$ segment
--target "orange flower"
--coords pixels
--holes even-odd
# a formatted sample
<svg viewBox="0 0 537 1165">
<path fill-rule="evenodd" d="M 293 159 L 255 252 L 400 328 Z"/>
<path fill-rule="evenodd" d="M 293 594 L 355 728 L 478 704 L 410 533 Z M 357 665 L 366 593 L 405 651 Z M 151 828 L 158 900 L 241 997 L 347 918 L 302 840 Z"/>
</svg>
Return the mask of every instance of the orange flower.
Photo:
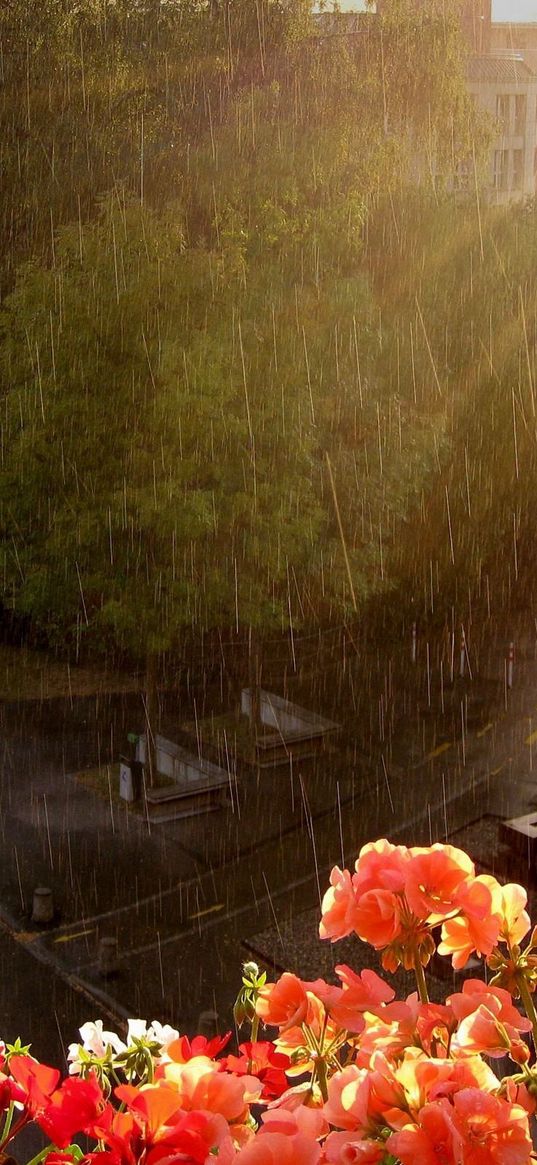
<svg viewBox="0 0 537 1165">
<path fill-rule="evenodd" d="M 359 1139 L 354 1132 L 331 1132 L 325 1141 L 323 1148 L 324 1153 L 323 1160 L 330 1165 L 378 1165 L 385 1159 L 385 1143 Z"/>
<path fill-rule="evenodd" d="M 442 940 L 438 948 L 440 954 L 452 955 L 452 965 L 455 970 L 460 970 L 466 963 L 473 951 L 485 956 L 489 956 L 498 940 L 500 930 L 501 920 L 499 913 L 492 913 L 493 897 L 487 884 L 488 878 L 480 875 L 473 882 L 462 884 L 459 888 L 457 894 L 461 915 L 445 921 L 442 927 Z"/>
<path fill-rule="evenodd" d="M 395 846 L 384 838 L 373 843 L 369 843 L 362 847 L 358 858 L 355 864 L 356 873 L 353 878 L 353 885 L 356 894 L 363 894 L 372 889 L 386 889 L 397 892 L 402 892 L 405 886 L 407 869 L 410 858 L 410 851 L 405 846 Z"/>
<path fill-rule="evenodd" d="M 457 905 L 456 897 L 459 887 L 469 878 L 475 878 L 475 867 L 470 858 L 462 851 L 452 846 L 436 844 L 426 850 L 411 850 L 411 858 L 406 869 L 405 895 L 411 910 L 419 919 L 425 919 L 431 916 L 441 918 L 455 909 Z"/>
<path fill-rule="evenodd" d="M 534 1096 L 530 1094 L 525 1084 L 517 1080 L 513 1077 L 505 1077 L 503 1083 L 505 1094 L 505 1098 L 521 1107 L 530 1115 L 536 1114 L 537 1102 Z"/>
<path fill-rule="evenodd" d="M 306 1021 L 310 1009 L 307 991 L 305 983 L 296 976 L 285 971 L 276 983 L 268 983 L 260 990 L 256 1005 L 256 1013 L 266 1025 L 273 1025 L 279 1027 L 281 1035 L 292 1027 L 299 1026 Z"/>
<path fill-rule="evenodd" d="M 326 892 L 322 900 L 321 909 L 322 916 L 319 928 L 319 935 L 321 939 L 330 939 L 334 941 L 350 934 L 355 928 L 355 921 L 356 897 L 351 876 L 348 870 L 340 870 L 337 866 L 332 869 L 330 876 L 330 887 Z"/>
<path fill-rule="evenodd" d="M 360 1033 L 364 1027 L 363 1013 L 375 1011 L 394 998 L 395 991 L 372 970 L 366 969 L 360 974 L 356 974 L 351 968 L 345 965 L 338 965 L 335 970 L 343 985 L 343 991 L 333 987 L 333 995 L 324 1001 L 331 1018 L 338 1026 L 354 1033 Z"/>
<path fill-rule="evenodd" d="M 449 1095 L 464 1089 L 478 1089 L 484 1092 L 491 1093 L 498 1088 L 498 1078 L 488 1063 L 479 1054 L 468 1054 L 453 1061 L 452 1080 L 451 1086 L 443 1091 L 437 1091 L 432 1099 L 437 1099 L 438 1095 Z"/>
<path fill-rule="evenodd" d="M 500 899 L 499 908 L 502 920 L 499 940 L 508 943 L 512 946 L 521 942 L 531 927 L 531 921 L 525 909 L 527 902 L 527 894 L 523 887 L 517 884 L 508 884 L 500 888 Z"/>
<path fill-rule="evenodd" d="M 500 929 L 498 941 L 506 942 L 512 945 L 519 944 L 530 929 L 531 924 L 529 916 L 525 909 L 527 902 L 527 894 L 522 886 L 512 883 L 503 886 L 491 875 L 481 875 L 477 881 L 489 891 L 492 901 L 487 913 L 499 915 L 500 923 Z"/>
<path fill-rule="evenodd" d="M 242 1122 L 248 1116 L 248 1105 L 259 1098 L 263 1087 L 258 1079 L 252 1076 L 244 1075 L 239 1077 L 219 1070 L 218 1064 L 203 1055 L 191 1059 L 185 1063 L 172 1062 L 164 1065 L 161 1087 L 173 1087 L 178 1095 L 178 1103 L 184 1111 L 201 1110 L 222 1114 L 228 1122 Z"/>
<path fill-rule="evenodd" d="M 397 1080 L 392 1066 L 383 1054 L 378 1052 L 372 1057 L 369 1069 L 360 1069 L 354 1064 L 349 1065 L 339 1072 L 335 1073 L 328 1081 L 328 1099 L 324 1107 L 324 1115 L 330 1123 L 341 1129 L 354 1130 L 361 1136 L 375 1136 L 389 1121 L 390 1111 L 399 1110 L 404 1103 L 404 1092 Z"/>
<path fill-rule="evenodd" d="M 496 1017 L 503 1024 L 511 1026 L 518 1032 L 526 1032 L 531 1030 L 531 1021 L 523 1016 L 514 1005 L 510 993 L 506 990 L 498 986 L 485 983 L 483 980 L 469 979 L 464 982 L 462 992 L 453 994 L 447 998 L 446 1003 L 458 1021 L 462 1021 L 478 1009 L 481 1005 L 485 1005 Z"/>
<path fill-rule="evenodd" d="M 522 1016 L 513 1004 L 510 994 L 500 987 L 488 985 L 480 980 L 468 980 L 464 983 L 462 992 L 449 997 L 447 1003 L 459 1022 L 452 1044 L 453 1051 L 486 1053 L 491 1056 L 502 1056 L 507 1053 L 518 1063 L 526 1062 L 529 1057 L 529 1048 L 520 1038 L 520 1033 L 531 1031 L 531 1021 Z"/>
<path fill-rule="evenodd" d="M 271 1106 L 261 1117 L 263 1133 L 268 1132 L 281 1132 L 288 1136 L 292 1136 L 298 1133 L 307 1134 L 313 1141 L 326 1135 L 329 1130 L 327 1122 L 321 1109 L 303 1104 L 296 1105 L 291 1098 L 291 1106 L 288 1108 L 283 1100 L 275 1106 Z"/>
<path fill-rule="evenodd" d="M 367 1069 L 359 1069 L 356 1065 L 350 1064 L 332 1076 L 328 1082 L 328 1100 L 324 1106 L 324 1115 L 329 1122 L 339 1128 L 366 1133 L 369 1124 L 368 1107 L 370 1087 L 370 1077 Z"/>
<path fill-rule="evenodd" d="M 355 928 L 360 938 L 369 943 L 376 949 L 382 949 L 388 946 L 402 934 L 400 908 L 400 900 L 393 892 L 383 889 L 371 889 L 361 896 L 355 912 Z"/>
<path fill-rule="evenodd" d="M 154 1141 L 159 1139 L 159 1135 L 164 1136 L 167 1129 L 181 1113 L 181 1101 L 175 1089 L 157 1085 L 140 1088 L 130 1085 L 120 1085 L 115 1091 L 116 1097 L 127 1106 L 139 1125 L 143 1128 L 148 1141 Z"/>
<path fill-rule="evenodd" d="M 518 1064 L 529 1060 L 529 1049 L 518 1036 L 516 1030 L 510 1025 L 502 1024 L 494 1013 L 482 1003 L 477 1009 L 463 1020 L 459 1026 L 452 1045 L 453 1051 L 468 1051 L 487 1054 L 492 1057 L 501 1057 L 509 1053 Z"/>
<path fill-rule="evenodd" d="M 310 1051 L 307 1050 L 305 1033 L 300 1025 L 283 1026 L 274 1042 L 279 1051 L 293 1057 L 293 1066 L 287 1069 L 286 1073 L 288 1077 L 299 1074 L 313 1068 Z M 309 1031 L 316 1041 L 320 1041 L 324 1030 L 324 1042 L 325 1046 L 331 1043 L 337 1034 L 337 1027 L 330 1019 L 326 1022 L 325 1005 L 318 996 L 307 990 L 307 1022 Z M 338 992 L 338 987 L 331 987 L 330 992 Z M 302 1057 L 296 1054 L 302 1049 Z"/>
<path fill-rule="evenodd" d="M 408 1124 L 402 1130 L 391 1135 L 386 1142 L 386 1148 L 395 1155 L 402 1165 L 438 1165 L 457 1165 L 461 1160 L 458 1141 L 452 1124 L 449 1104 L 445 1101 L 424 1106 L 419 1115 L 419 1123 Z"/>
<path fill-rule="evenodd" d="M 453 1123 L 460 1135 L 464 1146 L 464 1165 L 528 1165 L 533 1145 L 529 1133 L 527 1113 L 522 1107 L 476 1089 L 471 1088 L 462 1090 L 455 1095 L 453 1102 Z"/>
<path fill-rule="evenodd" d="M 310 1135 L 300 1132 L 289 1133 L 266 1131 L 263 1127 L 251 1142 L 244 1148 L 240 1150 L 234 1160 L 239 1165 L 317 1165 L 320 1159 L 321 1151 L 320 1145 Z"/>
<path fill-rule="evenodd" d="M 395 1001 L 387 1005 L 376 1015 L 368 1014 L 365 1018 L 365 1029 L 361 1036 L 356 1061 L 359 1067 L 367 1067 L 375 1051 L 381 1051 L 388 1057 L 395 1060 L 406 1047 L 415 1045 L 417 1014 L 412 1002 L 418 999 L 414 994 L 407 1002 Z"/>
<path fill-rule="evenodd" d="M 448 1007 L 441 1004 L 429 1003 L 427 1004 L 419 1004 L 418 1014 L 416 1022 L 416 1032 L 422 1047 L 429 1055 L 438 1055 L 443 1054 L 449 1043 L 449 1037 L 456 1025 L 455 1017 Z"/>
<path fill-rule="evenodd" d="M 408 1048 L 405 1053 L 403 1060 L 396 1070 L 396 1077 L 398 1082 L 404 1090 L 405 1108 L 413 1113 L 418 1113 L 421 1108 L 431 1100 L 449 1090 L 453 1076 L 454 1062 L 450 1059 L 435 1059 L 427 1056 L 416 1048 Z"/>
</svg>

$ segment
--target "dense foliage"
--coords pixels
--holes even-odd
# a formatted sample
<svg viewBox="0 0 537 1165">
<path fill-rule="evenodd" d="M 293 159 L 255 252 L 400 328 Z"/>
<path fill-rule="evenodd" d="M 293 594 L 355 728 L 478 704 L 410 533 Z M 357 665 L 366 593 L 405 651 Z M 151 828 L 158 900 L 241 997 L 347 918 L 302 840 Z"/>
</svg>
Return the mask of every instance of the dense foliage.
<svg viewBox="0 0 537 1165">
<path fill-rule="evenodd" d="M 402 523 L 425 494 L 454 435 L 452 402 L 441 389 L 454 359 L 448 342 L 439 341 L 438 289 L 457 277 L 457 257 L 450 253 L 448 281 L 428 259 L 453 209 L 446 191 L 458 157 L 480 150 L 484 130 L 465 91 L 458 15 L 418 10 L 407 0 L 393 0 L 380 19 L 366 14 L 359 33 L 349 37 L 313 21 L 303 0 L 141 2 L 52 0 L 32 6 L 13 0 L 2 9 L 2 287 L 0 375 L 3 398 L 0 509 L 4 601 L 58 643 L 116 643 L 146 657 L 177 646 L 186 628 L 245 627 L 257 634 L 356 613 L 365 599 L 398 581 Z M 456 337 L 457 297 L 445 295 L 446 335 Z M 474 325 L 463 302 L 461 332 Z M 457 360 L 468 346 L 463 334 Z"/>
</svg>

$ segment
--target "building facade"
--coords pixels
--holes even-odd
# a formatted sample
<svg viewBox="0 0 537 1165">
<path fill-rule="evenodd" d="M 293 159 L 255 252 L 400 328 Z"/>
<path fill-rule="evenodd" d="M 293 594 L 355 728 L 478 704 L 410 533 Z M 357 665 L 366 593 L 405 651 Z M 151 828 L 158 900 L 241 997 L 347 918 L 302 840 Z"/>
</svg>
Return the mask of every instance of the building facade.
<svg viewBox="0 0 537 1165">
<path fill-rule="evenodd" d="M 535 196 L 536 190 L 537 77 L 520 56 L 490 54 L 470 57 L 467 67 L 468 87 L 478 106 L 490 115 L 497 127 L 497 134 L 493 142 L 485 177 L 485 191 L 488 201 L 496 205 Z"/>
<path fill-rule="evenodd" d="M 458 0 L 461 26 L 470 51 L 467 63 L 467 82 L 469 91 L 479 108 L 489 114 L 497 128 L 484 177 L 484 192 L 488 201 L 496 205 L 534 197 L 537 192 L 537 23 L 493 23 L 492 18 L 492 0 Z M 375 12 L 361 13 L 325 9 L 317 18 L 319 30 L 325 35 L 341 35 L 364 36 L 371 21 L 389 9 L 391 0 L 376 0 Z M 435 17 L 452 11 L 453 0 L 413 0 L 416 7 Z M 460 167 L 455 180 L 459 191 L 474 187 L 473 158 Z"/>
</svg>

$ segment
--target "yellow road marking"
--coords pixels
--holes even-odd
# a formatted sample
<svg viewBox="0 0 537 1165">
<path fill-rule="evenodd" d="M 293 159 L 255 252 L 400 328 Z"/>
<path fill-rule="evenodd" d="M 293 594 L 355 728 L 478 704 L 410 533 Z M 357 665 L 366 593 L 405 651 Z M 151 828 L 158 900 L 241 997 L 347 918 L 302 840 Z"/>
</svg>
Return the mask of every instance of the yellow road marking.
<svg viewBox="0 0 537 1165">
<path fill-rule="evenodd" d="M 428 760 L 433 759 L 442 754 L 448 750 L 452 747 L 452 742 L 445 742 L 433 750 L 427 755 L 425 759 Z"/>
<path fill-rule="evenodd" d="M 526 745 L 530 746 L 536 743 L 537 741 L 537 731 L 534 731 L 526 738 L 525 743 Z"/>
<path fill-rule="evenodd" d="M 54 939 L 55 944 L 61 943 L 65 943 L 76 940 L 78 938 L 95 932 L 96 928 L 92 928 L 90 929 L 86 929 L 76 932 L 69 934 L 62 935 Z"/>
<path fill-rule="evenodd" d="M 476 738 L 480 738 L 490 731 L 494 726 L 492 722 L 489 722 L 480 730 L 476 734 Z"/>
<path fill-rule="evenodd" d="M 224 909 L 224 903 L 215 904 L 205 909 L 199 911 L 188 916 L 191 920 L 200 918 L 212 913 L 219 911 Z"/>
</svg>

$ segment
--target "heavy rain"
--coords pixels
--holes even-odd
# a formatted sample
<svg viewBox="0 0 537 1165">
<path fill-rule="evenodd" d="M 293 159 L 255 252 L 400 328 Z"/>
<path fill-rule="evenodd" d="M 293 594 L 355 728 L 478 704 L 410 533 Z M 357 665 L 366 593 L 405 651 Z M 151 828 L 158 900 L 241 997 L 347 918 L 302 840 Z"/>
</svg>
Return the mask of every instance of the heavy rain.
<svg viewBox="0 0 537 1165">
<path fill-rule="evenodd" d="M 132 1015 L 158 1020 L 189 1036 L 227 1032 L 245 961 L 254 960 L 273 979 L 284 971 L 333 982 L 336 963 L 380 969 L 380 958 L 354 936 L 336 947 L 317 938 L 320 906 L 333 865 L 351 869 L 362 844 L 379 837 L 413 847 L 445 841 L 468 852 L 480 873 L 536 887 L 537 616 L 535 522 L 537 490 L 537 2 L 414 0 L 311 5 L 310 0 L 9 0 L 0 7 L 0 828 L 0 1038 L 30 1040 L 33 1054 L 66 1070 L 68 1047 L 84 1020 L 100 1018 L 120 1032 Z M 443 998 L 447 974 L 432 960 L 430 996 Z M 465 980 L 448 966 L 449 987 Z"/>
</svg>

